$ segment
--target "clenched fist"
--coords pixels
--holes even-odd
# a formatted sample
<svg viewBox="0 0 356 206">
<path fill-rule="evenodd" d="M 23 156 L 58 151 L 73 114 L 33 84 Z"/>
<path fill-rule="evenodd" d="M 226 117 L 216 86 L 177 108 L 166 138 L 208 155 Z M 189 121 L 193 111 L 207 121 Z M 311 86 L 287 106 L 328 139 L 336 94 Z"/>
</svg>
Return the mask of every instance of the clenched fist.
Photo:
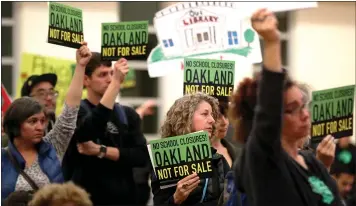
<svg viewBox="0 0 356 206">
<path fill-rule="evenodd" d="M 76 51 L 76 60 L 77 64 L 78 64 L 83 67 L 87 67 L 86 66 L 90 60 L 92 54 L 88 47 L 87 46 L 87 42 L 83 42 L 81 47 Z"/>
<path fill-rule="evenodd" d="M 280 34 L 278 28 L 278 21 L 275 15 L 271 12 L 266 9 L 260 9 L 253 14 L 251 18 L 252 26 L 255 31 L 261 36 L 263 37 L 264 41 L 268 42 L 272 42 L 279 41 L 280 39 Z"/>
<path fill-rule="evenodd" d="M 121 58 L 114 64 L 113 79 L 114 79 L 120 83 L 122 83 L 124 81 L 125 77 L 127 74 L 129 70 L 129 67 L 126 59 L 122 58 Z"/>
</svg>

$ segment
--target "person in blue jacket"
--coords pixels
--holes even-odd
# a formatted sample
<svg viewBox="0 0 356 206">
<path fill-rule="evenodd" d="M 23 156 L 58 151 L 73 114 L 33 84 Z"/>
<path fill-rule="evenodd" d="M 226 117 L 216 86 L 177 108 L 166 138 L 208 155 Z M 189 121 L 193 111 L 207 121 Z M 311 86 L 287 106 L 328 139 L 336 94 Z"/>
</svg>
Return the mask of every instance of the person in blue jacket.
<svg viewBox="0 0 356 206">
<path fill-rule="evenodd" d="M 34 99 L 29 97 L 23 97 L 16 100 L 9 107 L 5 114 L 3 123 L 5 131 L 9 137 L 8 147 L 2 149 L 1 178 L 1 194 L 2 202 L 11 194 L 16 191 L 32 191 L 51 183 L 61 183 L 64 181 L 61 168 L 61 162 L 64 154 L 76 127 L 76 120 L 82 94 L 83 83 L 85 68 L 91 57 L 91 53 L 85 41 L 76 53 L 77 65 L 73 77 L 66 96 L 63 110 L 51 131 L 44 136 L 46 118 L 43 105 Z M 21 169 L 31 180 L 27 180 L 24 175 L 20 174 Z"/>
</svg>

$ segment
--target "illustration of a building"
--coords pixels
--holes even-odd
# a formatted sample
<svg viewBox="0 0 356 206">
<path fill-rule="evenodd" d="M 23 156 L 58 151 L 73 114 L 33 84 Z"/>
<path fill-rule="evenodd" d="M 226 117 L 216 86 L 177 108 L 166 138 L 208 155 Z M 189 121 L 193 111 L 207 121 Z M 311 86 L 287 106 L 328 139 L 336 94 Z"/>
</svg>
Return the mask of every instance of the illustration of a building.
<svg viewBox="0 0 356 206">
<path fill-rule="evenodd" d="M 162 51 L 166 57 L 175 56 L 185 56 L 203 52 L 212 52 L 232 48 L 237 48 L 248 45 L 243 38 L 243 25 L 237 16 L 235 19 L 237 11 L 233 2 L 183 2 L 171 6 L 156 13 L 154 20 L 154 24 L 156 29 L 159 42 L 160 42 Z"/>
</svg>

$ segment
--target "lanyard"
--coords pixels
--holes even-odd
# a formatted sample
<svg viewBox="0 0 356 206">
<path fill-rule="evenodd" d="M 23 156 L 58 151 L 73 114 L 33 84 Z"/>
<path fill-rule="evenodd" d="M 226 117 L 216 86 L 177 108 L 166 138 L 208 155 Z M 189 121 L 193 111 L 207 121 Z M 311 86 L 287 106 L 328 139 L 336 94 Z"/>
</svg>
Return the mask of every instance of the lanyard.
<svg viewBox="0 0 356 206">
<path fill-rule="evenodd" d="M 207 177 L 205 180 L 205 185 L 203 190 L 203 194 L 201 199 L 200 202 L 201 204 L 203 202 L 205 197 L 208 184 L 209 179 Z"/>
</svg>

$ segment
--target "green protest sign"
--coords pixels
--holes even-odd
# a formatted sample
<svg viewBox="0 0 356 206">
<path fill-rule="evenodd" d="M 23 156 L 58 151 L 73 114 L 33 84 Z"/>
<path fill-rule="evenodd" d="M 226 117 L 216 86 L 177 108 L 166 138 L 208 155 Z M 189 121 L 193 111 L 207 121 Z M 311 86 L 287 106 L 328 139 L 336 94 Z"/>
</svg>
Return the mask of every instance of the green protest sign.
<svg viewBox="0 0 356 206">
<path fill-rule="evenodd" d="M 84 40 L 83 29 L 82 10 L 80 9 L 61 4 L 53 2 L 49 2 L 49 22 L 48 39 L 48 43 L 69 47 L 74 48 L 80 48 L 81 44 Z"/>
<path fill-rule="evenodd" d="M 200 59 L 184 58 L 184 77 L 183 90 L 184 94 L 192 94 L 200 91 L 207 94 L 211 96 L 217 97 L 218 99 L 231 96 L 233 89 L 234 83 L 235 61 L 222 60 Z"/>
<path fill-rule="evenodd" d="M 312 94 L 311 113 L 312 117 L 311 137 L 312 141 L 317 142 L 322 140 L 325 136 L 330 134 L 337 138 L 345 137 L 353 135 L 353 117 L 354 107 L 355 85 L 350 85 L 352 86 L 347 86 L 330 89 L 319 91 L 314 91 Z"/>
<path fill-rule="evenodd" d="M 202 178 L 207 178 L 212 176 L 212 167 L 211 163 L 212 157 L 210 142 L 208 134 L 205 130 L 204 131 L 196 132 L 185 135 L 171 137 L 150 141 L 150 148 L 149 146 L 151 161 L 154 168 L 156 176 L 160 182 L 161 187 L 173 186 L 181 179 L 195 172 Z"/>
<path fill-rule="evenodd" d="M 120 89 L 123 89 L 132 88 L 136 86 L 136 74 L 134 69 L 130 68 L 129 71 L 125 77 L 125 78 L 122 84 L 121 83 Z"/>
<path fill-rule="evenodd" d="M 105 60 L 116 61 L 118 58 L 123 57 L 129 60 L 135 59 L 137 57 L 144 57 L 146 54 L 146 49 L 148 42 L 148 21 L 136 21 L 132 22 L 105 23 L 102 23 L 102 40 L 101 49 L 102 59 Z"/>
</svg>

